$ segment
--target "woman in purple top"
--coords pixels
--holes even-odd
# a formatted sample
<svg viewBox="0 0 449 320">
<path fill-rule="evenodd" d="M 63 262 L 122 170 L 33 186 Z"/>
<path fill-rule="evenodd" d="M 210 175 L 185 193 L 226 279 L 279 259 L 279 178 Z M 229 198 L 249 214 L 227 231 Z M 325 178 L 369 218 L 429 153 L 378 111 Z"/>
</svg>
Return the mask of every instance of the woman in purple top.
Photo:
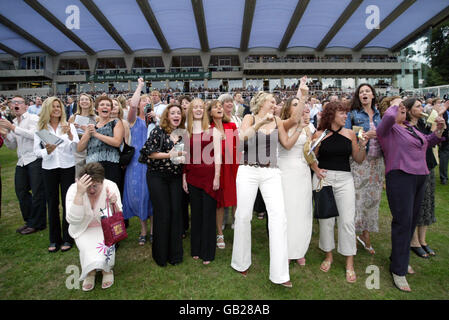
<svg viewBox="0 0 449 320">
<path fill-rule="evenodd" d="M 428 146 L 433 146 L 442 141 L 441 136 L 445 125 L 443 119 L 437 118 L 437 130 L 429 135 L 425 135 L 412 127 L 406 120 L 406 109 L 401 99 L 397 99 L 386 111 L 377 129 L 377 136 L 384 153 L 386 172 L 386 193 L 393 218 L 391 228 L 392 250 L 390 258 L 390 272 L 392 273 L 394 285 L 401 291 L 411 291 L 406 279 L 409 266 L 410 243 L 415 229 L 422 200 L 424 195 L 425 181 L 426 177 L 429 173 L 426 162 L 426 151 Z"/>
</svg>

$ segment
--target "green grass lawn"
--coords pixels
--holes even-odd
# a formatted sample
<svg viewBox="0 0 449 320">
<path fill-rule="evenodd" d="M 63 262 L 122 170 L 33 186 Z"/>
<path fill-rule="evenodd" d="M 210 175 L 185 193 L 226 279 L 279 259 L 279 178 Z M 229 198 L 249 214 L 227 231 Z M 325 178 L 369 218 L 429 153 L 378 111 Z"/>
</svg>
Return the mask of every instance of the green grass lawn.
<svg viewBox="0 0 449 320">
<path fill-rule="evenodd" d="M 184 262 L 179 265 L 162 268 L 156 265 L 151 256 L 151 245 L 139 246 L 137 240 L 140 228 L 137 218 L 130 219 L 129 238 L 122 242 L 116 256 L 115 283 L 110 289 L 101 290 L 101 276 L 97 276 L 96 288 L 87 294 L 80 289 L 67 289 L 66 280 L 74 273 L 65 273 L 69 266 L 79 267 L 79 256 L 76 247 L 68 252 L 47 253 L 48 240 L 48 229 L 34 234 L 23 236 L 14 231 L 23 224 L 14 188 L 14 173 L 17 155 L 3 146 L 0 150 L 0 159 L 3 190 L 2 199 L 2 215 L 0 221 L 0 300 L 28 299 L 32 300 L 101 299 L 216 300 L 259 300 L 338 299 L 352 300 L 449 299 L 449 217 L 448 213 L 449 195 L 449 185 L 441 186 L 437 178 L 436 205 L 437 223 L 429 227 L 428 242 L 437 253 L 436 257 L 426 260 L 411 254 L 411 264 L 417 273 L 407 277 L 413 293 L 402 293 L 394 287 L 388 269 L 391 246 L 390 235 L 391 218 L 385 193 L 382 199 L 379 222 L 380 232 L 371 236 L 376 253 L 373 257 L 360 246 L 355 260 L 356 284 L 350 284 L 345 281 L 345 258 L 334 251 L 334 262 L 329 273 L 320 272 L 319 267 L 325 255 L 318 248 L 318 224 L 314 221 L 312 240 L 306 257 L 307 265 L 303 268 L 291 262 L 290 273 L 293 288 L 289 289 L 271 283 L 268 278 L 269 270 L 269 248 L 264 220 L 252 219 L 252 265 L 246 279 L 230 267 L 233 233 L 229 227 L 225 231 L 226 250 L 217 249 L 215 261 L 206 266 L 190 257 L 190 236 L 184 240 Z M 367 289 L 366 282 L 371 275 L 365 272 L 370 265 L 376 266 L 380 272 L 379 289 Z"/>
</svg>

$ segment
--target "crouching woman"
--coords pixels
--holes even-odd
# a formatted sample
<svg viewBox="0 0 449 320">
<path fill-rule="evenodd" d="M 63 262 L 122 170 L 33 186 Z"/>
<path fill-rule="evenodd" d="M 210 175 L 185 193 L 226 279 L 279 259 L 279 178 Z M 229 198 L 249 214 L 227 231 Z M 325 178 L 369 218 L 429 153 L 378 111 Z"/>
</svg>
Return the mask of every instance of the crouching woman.
<svg viewBox="0 0 449 320">
<path fill-rule="evenodd" d="M 113 268 L 115 263 L 115 246 L 107 247 L 104 242 L 104 238 L 101 223 L 101 216 L 107 213 L 107 198 L 111 208 L 115 204 L 120 211 L 122 207 L 118 186 L 114 182 L 104 178 L 104 169 L 101 164 L 97 162 L 93 162 L 86 165 L 80 172 L 76 183 L 72 184 L 68 190 L 66 198 L 66 203 L 67 213 L 66 218 L 69 224 L 69 235 L 74 238 L 79 251 L 82 273 L 79 280 L 84 280 L 82 287 L 83 291 L 89 291 L 93 289 L 95 285 L 95 281 L 96 271 L 99 270 L 103 272 L 102 288 L 107 289 L 114 284 Z"/>
</svg>

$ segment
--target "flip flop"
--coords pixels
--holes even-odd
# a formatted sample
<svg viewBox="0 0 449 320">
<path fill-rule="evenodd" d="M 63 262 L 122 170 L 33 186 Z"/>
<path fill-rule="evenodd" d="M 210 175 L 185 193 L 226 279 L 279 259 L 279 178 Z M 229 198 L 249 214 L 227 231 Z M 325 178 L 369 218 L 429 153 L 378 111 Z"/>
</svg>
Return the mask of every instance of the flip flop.
<svg viewBox="0 0 449 320">
<path fill-rule="evenodd" d="M 102 289 L 106 289 L 112 286 L 114 282 L 114 277 L 112 269 L 110 273 L 104 273 L 103 271 L 102 288 Z"/>
<path fill-rule="evenodd" d="M 346 281 L 349 283 L 355 283 L 356 281 L 356 275 L 354 270 L 350 270 L 346 269 Z"/>
<path fill-rule="evenodd" d="M 364 249 L 365 249 L 371 254 L 375 254 L 375 250 L 371 247 L 373 246 L 367 247 L 365 242 L 359 237 L 361 236 L 357 236 L 357 240 L 363 245 Z"/>
<path fill-rule="evenodd" d="M 325 260 L 321 263 L 320 268 L 320 270 L 324 272 L 328 272 L 329 271 L 331 267 L 332 261 L 326 260 Z"/>
</svg>

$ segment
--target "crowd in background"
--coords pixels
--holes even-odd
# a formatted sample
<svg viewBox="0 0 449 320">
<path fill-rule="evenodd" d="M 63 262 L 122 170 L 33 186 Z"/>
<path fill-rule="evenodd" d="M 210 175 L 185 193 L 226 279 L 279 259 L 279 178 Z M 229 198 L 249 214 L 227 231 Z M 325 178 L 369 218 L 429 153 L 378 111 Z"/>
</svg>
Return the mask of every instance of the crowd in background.
<svg viewBox="0 0 449 320">
<path fill-rule="evenodd" d="M 49 252 L 69 251 L 75 243 L 79 250 L 82 269 L 83 291 L 93 290 L 96 270 L 103 270 L 103 288 L 109 288 L 114 282 L 115 247 L 106 247 L 98 252 L 98 244 L 102 242 L 101 216 L 110 204 L 122 209 L 126 221 L 136 216 L 140 225 L 139 246 L 151 241 L 153 258 L 159 266 L 180 264 L 184 258 L 182 241 L 190 228 L 191 256 L 207 265 L 215 259 L 215 248 L 226 248 L 223 232 L 226 208 L 233 221 L 234 237 L 231 266 L 246 277 L 251 264 L 251 222 L 253 211 L 267 219 L 270 245 L 270 281 L 288 287 L 292 286 L 289 275 L 289 262 L 294 261 L 304 267 L 310 241 L 313 217 L 312 190 L 332 186 L 339 218 L 319 219 L 320 233 L 319 248 L 326 254 L 319 270 L 328 272 L 333 262 L 334 226 L 338 225 L 338 253 L 346 257 L 346 281 L 355 282 L 354 262 L 358 241 L 369 254 L 375 254 L 375 242 L 370 235 L 379 231 L 378 214 L 382 191 L 385 186 L 392 217 L 392 247 L 390 271 L 396 286 L 403 291 L 411 290 L 405 278 L 406 274 L 414 272 L 409 263 L 410 251 L 425 259 L 435 254 L 426 241 L 426 228 L 436 221 L 434 210 L 435 174 L 434 169 L 439 161 L 439 177 L 442 184 L 446 184 L 449 155 L 448 136 L 448 101 L 438 98 L 379 97 L 372 85 L 362 84 L 352 93 L 319 92 L 316 96 L 310 87 L 314 85 L 305 78 L 297 85 L 270 93 L 257 90 L 222 92 L 213 89 L 186 94 L 175 90 L 147 91 L 142 78 L 134 93 L 123 92 L 110 95 L 100 92 L 83 93 L 77 96 L 2 98 L 0 126 L 1 140 L 9 149 L 17 149 L 18 159 L 15 176 L 15 189 L 25 225 L 16 231 L 24 236 L 47 228 L 48 212 Z M 125 144 L 134 147 L 135 152 L 130 162 L 125 165 L 119 161 Z M 304 151 L 305 146 L 320 139 L 311 160 Z M 48 142 L 38 132 L 44 131 L 59 139 Z M 433 110 L 438 114 L 434 122 L 425 122 Z M 260 148 L 265 148 L 265 158 L 259 156 Z M 58 205 L 62 203 L 62 220 Z"/>
</svg>

